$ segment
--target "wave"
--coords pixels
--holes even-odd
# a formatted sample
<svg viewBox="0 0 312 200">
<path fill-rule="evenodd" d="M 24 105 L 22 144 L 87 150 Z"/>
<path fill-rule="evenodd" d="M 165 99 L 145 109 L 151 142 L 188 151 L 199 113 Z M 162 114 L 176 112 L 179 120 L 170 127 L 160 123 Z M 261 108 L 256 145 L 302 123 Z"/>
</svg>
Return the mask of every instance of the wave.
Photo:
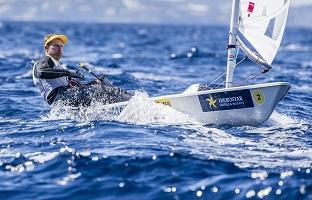
<svg viewBox="0 0 312 200">
<path fill-rule="evenodd" d="M 134 72 L 130 74 L 135 78 L 139 80 L 143 80 L 160 81 L 172 81 L 170 80 L 178 81 L 182 79 L 182 78 L 177 77 L 173 76 L 158 75 L 151 73 L 138 72 Z"/>
<path fill-rule="evenodd" d="M 285 46 L 282 46 L 280 49 L 280 51 L 298 51 L 307 52 L 312 50 L 310 46 L 308 46 L 300 44 L 292 43 L 294 44 L 289 44 Z"/>
</svg>

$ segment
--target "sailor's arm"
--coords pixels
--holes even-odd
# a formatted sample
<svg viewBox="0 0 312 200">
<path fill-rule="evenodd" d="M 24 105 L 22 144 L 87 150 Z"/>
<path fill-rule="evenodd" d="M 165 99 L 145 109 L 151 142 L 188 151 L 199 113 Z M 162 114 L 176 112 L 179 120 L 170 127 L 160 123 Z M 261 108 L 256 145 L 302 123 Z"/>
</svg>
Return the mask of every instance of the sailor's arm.
<svg viewBox="0 0 312 200">
<path fill-rule="evenodd" d="M 65 69 L 58 69 L 54 68 L 54 63 L 50 57 L 46 56 L 38 61 L 38 62 L 35 66 L 35 73 L 34 73 L 37 78 L 50 79 L 58 78 L 60 77 L 67 76 L 77 78 L 82 78 L 82 74 L 80 74 L 74 71 L 72 71 Z"/>
</svg>

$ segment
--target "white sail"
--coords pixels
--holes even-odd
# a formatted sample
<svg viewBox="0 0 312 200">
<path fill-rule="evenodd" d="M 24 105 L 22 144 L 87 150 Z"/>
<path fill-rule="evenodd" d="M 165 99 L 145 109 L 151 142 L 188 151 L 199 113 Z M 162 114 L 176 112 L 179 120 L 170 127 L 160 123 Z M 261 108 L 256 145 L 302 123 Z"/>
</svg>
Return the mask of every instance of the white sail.
<svg viewBox="0 0 312 200">
<path fill-rule="evenodd" d="M 240 0 L 240 7 L 239 31 L 250 44 L 261 56 L 268 64 L 271 64 L 277 52 L 281 42 L 283 35 L 287 18 L 290 0 Z"/>
</svg>

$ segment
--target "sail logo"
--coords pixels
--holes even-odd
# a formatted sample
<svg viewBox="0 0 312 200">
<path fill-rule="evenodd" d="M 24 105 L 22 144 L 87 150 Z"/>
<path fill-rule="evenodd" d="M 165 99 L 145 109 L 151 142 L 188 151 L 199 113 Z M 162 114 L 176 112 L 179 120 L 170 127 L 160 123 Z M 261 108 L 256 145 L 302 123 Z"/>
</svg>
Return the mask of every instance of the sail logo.
<svg viewBox="0 0 312 200">
<path fill-rule="evenodd" d="M 253 12 L 254 11 L 255 3 L 251 2 L 249 2 L 247 11 L 248 13 L 248 17 L 250 17 L 250 16 Z"/>
<path fill-rule="evenodd" d="M 215 93 L 199 95 L 198 97 L 203 112 L 207 112 L 225 110 L 240 109 L 245 108 L 254 107 L 254 104 L 251 95 L 250 90 L 245 90 L 231 91 Z"/>
</svg>

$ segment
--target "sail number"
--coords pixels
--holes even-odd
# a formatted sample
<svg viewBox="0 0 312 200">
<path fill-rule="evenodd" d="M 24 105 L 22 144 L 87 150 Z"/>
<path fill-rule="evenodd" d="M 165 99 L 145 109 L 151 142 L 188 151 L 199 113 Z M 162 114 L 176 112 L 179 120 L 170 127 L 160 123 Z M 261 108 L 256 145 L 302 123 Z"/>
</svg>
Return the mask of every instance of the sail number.
<svg viewBox="0 0 312 200">
<path fill-rule="evenodd" d="M 259 104 L 259 105 L 264 103 L 265 99 L 264 94 L 260 91 L 255 91 L 253 94 L 253 98 L 256 103 Z"/>
</svg>

